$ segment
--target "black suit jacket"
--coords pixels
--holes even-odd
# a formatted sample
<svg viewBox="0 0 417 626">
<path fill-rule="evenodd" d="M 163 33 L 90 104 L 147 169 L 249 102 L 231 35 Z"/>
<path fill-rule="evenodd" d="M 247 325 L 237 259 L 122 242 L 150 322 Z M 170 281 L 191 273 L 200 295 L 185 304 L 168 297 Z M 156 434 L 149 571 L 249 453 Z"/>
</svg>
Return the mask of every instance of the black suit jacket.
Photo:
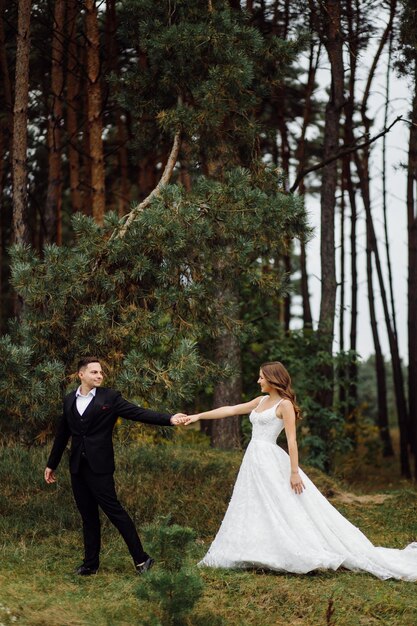
<svg viewBox="0 0 417 626">
<path fill-rule="evenodd" d="M 113 473 L 115 468 L 112 436 L 113 428 L 118 417 L 158 425 L 170 425 L 170 419 L 171 415 L 142 408 L 125 400 L 120 392 L 107 388 L 97 388 L 95 397 L 91 401 L 83 414 L 82 419 L 75 409 L 76 391 L 71 392 L 65 397 L 63 405 L 63 414 L 60 420 L 52 449 L 46 466 L 52 469 L 57 468 L 70 437 L 72 437 L 70 457 L 70 473 L 78 473 L 81 455 L 84 451 L 91 469 L 96 473 Z"/>
</svg>

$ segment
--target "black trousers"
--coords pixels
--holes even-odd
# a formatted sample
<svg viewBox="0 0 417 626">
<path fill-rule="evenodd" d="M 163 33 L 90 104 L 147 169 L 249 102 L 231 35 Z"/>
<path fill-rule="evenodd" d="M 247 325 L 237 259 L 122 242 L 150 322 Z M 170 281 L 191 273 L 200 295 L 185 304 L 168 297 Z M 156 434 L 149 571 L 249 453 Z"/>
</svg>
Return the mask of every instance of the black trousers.
<svg viewBox="0 0 417 626">
<path fill-rule="evenodd" d="M 82 518 L 85 556 L 84 561 L 84 566 L 96 569 L 99 565 L 99 556 L 101 541 L 101 528 L 99 514 L 99 506 L 123 537 L 135 564 L 144 562 L 149 556 L 144 551 L 133 521 L 118 500 L 115 489 L 113 474 L 95 474 L 91 469 L 86 459 L 81 458 L 79 472 L 71 475 L 72 487 L 76 504 Z"/>
</svg>

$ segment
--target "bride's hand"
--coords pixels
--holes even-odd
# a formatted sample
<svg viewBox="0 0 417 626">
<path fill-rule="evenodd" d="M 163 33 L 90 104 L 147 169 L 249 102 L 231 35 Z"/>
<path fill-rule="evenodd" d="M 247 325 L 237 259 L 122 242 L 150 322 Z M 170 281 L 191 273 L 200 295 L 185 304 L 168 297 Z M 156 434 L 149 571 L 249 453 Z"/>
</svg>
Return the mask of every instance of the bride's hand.
<svg viewBox="0 0 417 626">
<path fill-rule="evenodd" d="M 175 415 L 171 416 L 170 421 L 172 425 L 183 425 L 186 423 L 187 415 L 183 413 L 176 413 Z"/>
<path fill-rule="evenodd" d="M 194 422 L 197 422 L 200 418 L 201 417 L 197 414 L 193 415 L 188 415 L 187 418 L 184 423 L 186 425 L 188 425 Z"/>
<path fill-rule="evenodd" d="M 290 481 L 291 487 L 295 492 L 297 494 L 301 494 L 302 492 L 305 488 L 305 486 L 300 475 L 298 471 L 296 472 L 291 472 L 291 477 Z"/>
</svg>

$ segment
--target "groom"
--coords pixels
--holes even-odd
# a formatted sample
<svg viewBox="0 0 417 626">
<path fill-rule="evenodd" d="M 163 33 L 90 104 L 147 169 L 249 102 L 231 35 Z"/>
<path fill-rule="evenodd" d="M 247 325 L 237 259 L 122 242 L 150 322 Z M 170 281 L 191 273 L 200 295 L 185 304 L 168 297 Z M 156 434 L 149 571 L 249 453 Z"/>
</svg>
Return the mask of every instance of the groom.
<svg viewBox="0 0 417 626">
<path fill-rule="evenodd" d="M 99 557 L 101 537 L 99 511 L 99 506 L 119 531 L 125 542 L 133 559 L 137 573 L 141 574 L 150 569 L 154 561 L 144 550 L 133 522 L 118 500 L 115 490 L 113 474 L 115 469 L 112 436 L 113 428 L 118 417 L 159 425 L 177 425 L 183 423 L 186 416 L 180 413 L 173 415 L 157 412 L 142 408 L 125 400 L 119 392 L 108 388 L 99 388 L 104 378 L 99 359 L 92 357 L 81 358 L 78 364 L 78 376 L 81 383 L 77 390 L 70 393 L 64 399 L 63 412 L 44 474 L 46 482 L 50 484 L 56 482 L 55 471 L 58 466 L 69 439 L 71 437 L 70 467 L 73 495 L 82 518 L 85 556 L 82 564 L 75 572 L 80 575 L 96 574 L 99 566 Z"/>
</svg>

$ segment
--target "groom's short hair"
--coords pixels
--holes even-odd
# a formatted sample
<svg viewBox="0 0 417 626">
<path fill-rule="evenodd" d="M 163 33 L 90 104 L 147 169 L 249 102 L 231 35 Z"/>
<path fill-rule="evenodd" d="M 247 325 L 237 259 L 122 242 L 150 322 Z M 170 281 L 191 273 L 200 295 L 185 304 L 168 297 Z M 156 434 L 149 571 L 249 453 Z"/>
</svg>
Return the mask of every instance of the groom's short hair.
<svg viewBox="0 0 417 626">
<path fill-rule="evenodd" d="M 84 356 L 83 358 L 82 356 L 78 362 L 77 368 L 77 372 L 86 367 L 87 367 L 88 364 L 93 363 L 100 363 L 100 359 L 95 356 Z"/>
</svg>

